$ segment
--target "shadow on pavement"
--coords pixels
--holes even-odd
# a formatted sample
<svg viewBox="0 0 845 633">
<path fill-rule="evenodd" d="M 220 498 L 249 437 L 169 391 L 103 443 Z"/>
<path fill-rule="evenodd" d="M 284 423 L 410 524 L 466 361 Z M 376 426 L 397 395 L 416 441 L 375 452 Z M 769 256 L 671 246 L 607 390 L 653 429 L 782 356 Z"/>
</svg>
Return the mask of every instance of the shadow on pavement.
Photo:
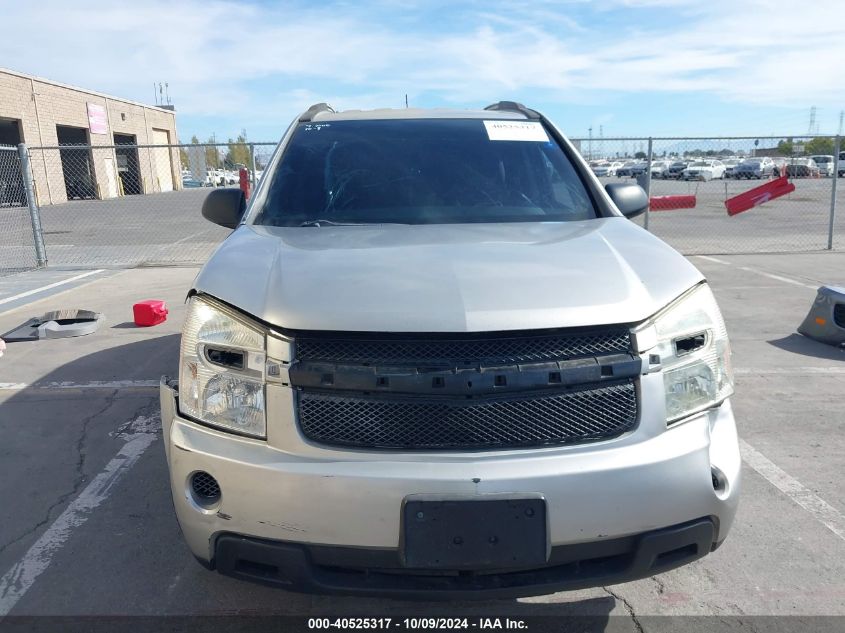
<svg viewBox="0 0 845 633">
<path fill-rule="evenodd" d="M 845 350 L 823 343 L 814 340 L 797 333 L 794 333 L 784 338 L 766 341 L 770 344 L 782 350 L 793 353 L 815 358 L 845 361 Z"/>
<path fill-rule="evenodd" d="M 128 321 L 120 323 L 111 326 L 111 329 L 137 329 L 140 327 L 133 322 L 135 321 Z"/>
<path fill-rule="evenodd" d="M 145 457 L 116 484 L 115 492 L 70 535 L 66 546 L 58 548 L 19 605 L 21 614 L 62 613 L 72 603 L 71 613 L 102 615 L 97 625 L 135 612 L 138 607 L 120 603 L 126 587 L 130 587 L 141 604 L 161 606 L 142 609 L 138 615 L 152 616 L 152 622 L 165 628 L 177 621 L 172 612 L 228 615 L 235 611 L 246 616 L 292 615 L 301 618 L 322 614 L 344 617 L 435 617 L 501 618 L 527 618 L 532 631 L 573 630 L 591 632 L 636 630 L 621 600 L 615 617 L 609 616 L 617 606 L 617 599 L 610 594 L 576 600 L 558 593 L 556 602 L 541 597 L 517 600 L 433 602 L 338 596 L 308 596 L 228 578 L 201 568 L 185 547 L 172 512 L 169 481 L 159 438 Z M 0 507 L 15 508 L 14 517 L 0 513 L 0 543 L 20 542 L 21 547 L 5 565 L 17 560 L 65 507 L 72 502 L 123 446 L 132 420 L 158 414 L 158 390 L 147 387 L 56 388 L 55 383 L 153 380 L 164 374 L 175 375 L 178 366 L 179 334 L 166 334 L 99 350 L 54 368 L 35 383 L 0 402 L 0 431 L 8 440 L 7 451 L 21 456 L 8 464 L 12 476 L 0 479 Z M 45 624 L 50 620 L 36 617 L 34 622 Z M 128 322 L 112 328 L 136 327 Z M 45 357 L 50 354 L 48 340 L 44 346 Z M 25 617 L 18 624 L 34 624 Z"/>
</svg>

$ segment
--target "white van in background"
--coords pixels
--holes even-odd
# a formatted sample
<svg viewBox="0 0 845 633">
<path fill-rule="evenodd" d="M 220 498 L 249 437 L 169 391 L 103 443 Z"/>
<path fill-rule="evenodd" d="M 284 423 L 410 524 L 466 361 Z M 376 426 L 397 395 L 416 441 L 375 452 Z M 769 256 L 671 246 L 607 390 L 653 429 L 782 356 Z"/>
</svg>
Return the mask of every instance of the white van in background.
<svg viewBox="0 0 845 633">
<path fill-rule="evenodd" d="M 832 155 L 814 155 L 809 157 L 817 164 L 819 171 L 819 175 L 825 177 L 832 177 L 837 170 L 835 157 Z"/>
</svg>

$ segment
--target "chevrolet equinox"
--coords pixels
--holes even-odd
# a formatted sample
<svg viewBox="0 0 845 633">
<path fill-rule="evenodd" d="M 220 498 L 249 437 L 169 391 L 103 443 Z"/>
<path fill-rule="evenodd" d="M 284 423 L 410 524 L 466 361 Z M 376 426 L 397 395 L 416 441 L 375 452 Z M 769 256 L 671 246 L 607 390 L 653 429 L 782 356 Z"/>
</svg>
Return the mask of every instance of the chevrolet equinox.
<svg viewBox="0 0 845 633">
<path fill-rule="evenodd" d="M 324 103 L 313 106 L 288 127 L 248 205 L 240 189 L 215 189 L 204 201 L 202 214 L 233 231 L 200 271 L 189 294 L 177 378 L 162 377 L 161 398 L 164 439 L 176 515 L 189 548 L 202 565 L 228 575 L 301 591 L 435 599 L 515 597 L 625 582 L 685 565 L 715 550 L 725 539 L 735 516 L 740 486 L 740 454 L 731 402 L 733 378 L 726 327 L 707 281 L 683 256 L 628 219 L 647 210 L 647 195 L 637 184 L 601 184 L 564 135 L 540 113 L 512 101 L 475 111 L 410 109 L 336 112 Z"/>
</svg>

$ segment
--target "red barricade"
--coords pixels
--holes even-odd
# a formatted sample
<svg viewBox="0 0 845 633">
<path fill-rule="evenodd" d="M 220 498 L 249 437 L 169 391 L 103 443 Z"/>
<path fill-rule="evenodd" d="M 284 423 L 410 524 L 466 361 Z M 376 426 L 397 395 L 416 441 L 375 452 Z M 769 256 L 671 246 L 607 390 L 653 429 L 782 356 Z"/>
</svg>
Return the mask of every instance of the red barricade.
<svg viewBox="0 0 845 633">
<path fill-rule="evenodd" d="M 239 168 L 239 184 L 241 189 L 244 193 L 246 199 L 248 200 L 250 196 L 250 192 L 249 171 L 245 168 Z"/>
<path fill-rule="evenodd" d="M 695 195 L 669 195 L 665 196 L 655 196 L 650 198 L 650 211 L 663 211 L 695 208 L 697 202 Z"/>
<path fill-rule="evenodd" d="M 733 216 L 737 214 L 789 193 L 795 190 L 795 185 L 788 181 L 788 176 L 785 175 L 736 196 L 725 201 L 725 205 L 729 216 Z"/>
</svg>

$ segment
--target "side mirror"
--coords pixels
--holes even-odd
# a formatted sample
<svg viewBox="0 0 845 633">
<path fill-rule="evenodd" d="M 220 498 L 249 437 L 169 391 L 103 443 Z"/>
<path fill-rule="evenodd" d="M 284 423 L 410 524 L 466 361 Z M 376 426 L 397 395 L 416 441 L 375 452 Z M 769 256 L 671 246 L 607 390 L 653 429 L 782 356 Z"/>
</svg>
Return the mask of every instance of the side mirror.
<svg viewBox="0 0 845 633">
<path fill-rule="evenodd" d="M 605 186 L 606 191 L 620 212 L 626 217 L 631 218 L 639 215 L 643 213 L 648 209 L 649 201 L 648 197 L 643 188 L 636 184 L 618 183 L 612 183 Z"/>
<path fill-rule="evenodd" d="M 214 190 L 208 194 L 202 206 L 202 215 L 210 221 L 224 227 L 234 229 L 240 222 L 246 207 L 246 200 L 243 191 L 238 188 L 223 188 Z"/>
</svg>

